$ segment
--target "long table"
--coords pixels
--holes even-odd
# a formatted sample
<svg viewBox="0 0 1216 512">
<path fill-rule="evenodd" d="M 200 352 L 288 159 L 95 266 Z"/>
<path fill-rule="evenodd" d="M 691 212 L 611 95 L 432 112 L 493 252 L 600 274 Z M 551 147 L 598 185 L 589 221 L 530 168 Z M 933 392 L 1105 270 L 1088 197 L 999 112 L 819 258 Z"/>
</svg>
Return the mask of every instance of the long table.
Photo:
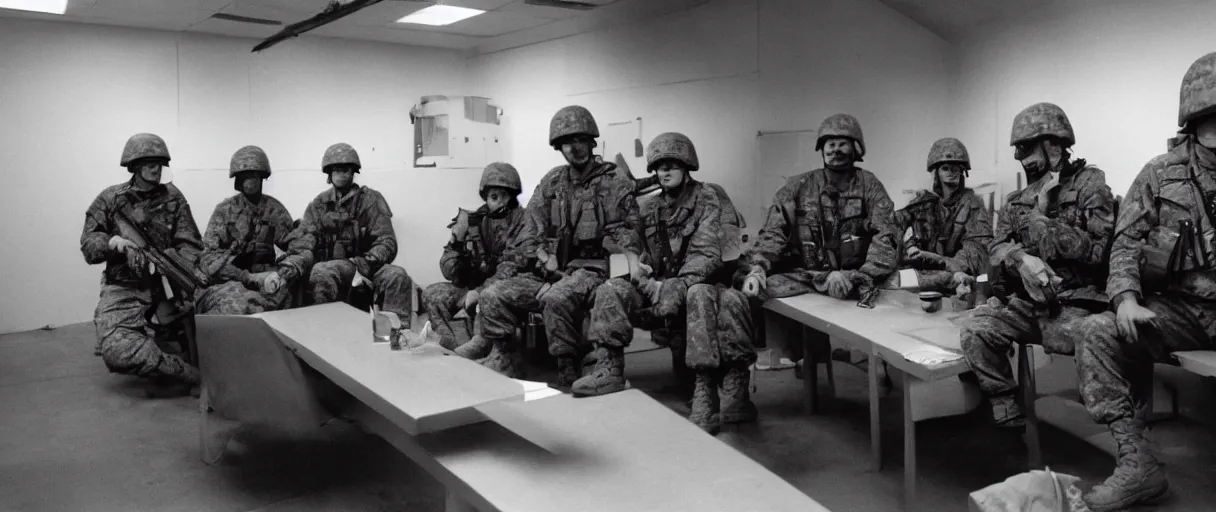
<svg viewBox="0 0 1216 512">
<path fill-rule="evenodd" d="M 816 338 L 828 337 L 845 342 L 869 355 L 869 392 L 872 468 L 876 472 L 882 468 L 878 368 L 881 360 L 898 370 L 903 396 L 905 503 L 909 508 L 915 504 L 917 475 L 916 468 L 916 421 L 964 413 L 977 407 L 982 400 L 978 387 L 954 378 L 970 370 L 962 358 L 930 365 L 910 360 L 908 356 L 921 352 L 945 349 L 959 353 L 959 329 L 952 321 L 959 314 L 946 308 L 933 314 L 920 310 L 919 299 L 910 292 L 890 290 L 882 293 L 874 309 L 858 308 L 854 301 L 843 301 L 817 294 L 809 294 L 770 300 L 765 303 L 766 325 L 788 319 L 814 332 L 800 337 L 808 367 Z M 814 398 L 815 375 L 809 371 L 803 376 L 809 400 Z"/>
<path fill-rule="evenodd" d="M 215 461 L 232 433 L 216 425 L 287 422 L 286 428 L 315 428 L 329 408 L 319 406 L 319 389 L 336 386 L 348 394 L 342 415 L 390 443 L 442 483 L 448 489 L 448 511 L 514 512 L 735 511 L 824 511 L 828 510 L 761 465 L 708 434 L 639 391 L 630 390 L 599 397 L 576 399 L 567 394 L 526 401 L 520 384 L 471 362 L 442 352 L 392 352 L 386 343 L 372 343 L 369 316 L 345 305 L 325 305 L 244 317 L 200 316 L 198 322 L 203 387 L 201 441 L 205 460 Z"/>
</svg>

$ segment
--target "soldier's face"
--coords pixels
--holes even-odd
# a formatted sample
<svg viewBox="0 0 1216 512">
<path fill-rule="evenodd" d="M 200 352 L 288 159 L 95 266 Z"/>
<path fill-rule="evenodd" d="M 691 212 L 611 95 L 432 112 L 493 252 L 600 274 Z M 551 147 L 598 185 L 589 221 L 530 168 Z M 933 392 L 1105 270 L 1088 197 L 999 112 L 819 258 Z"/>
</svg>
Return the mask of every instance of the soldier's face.
<svg viewBox="0 0 1216 512">
<path fill-rule="evenodd" d="M 964 166 L 958 163 L 952 162 L 948 162 L 938 166 L 936 171 L 938 179 L 943 187 L 951 189 L 959 187 L 964 173 Z"/>
<path fill-rule="evenodd" d="M 1216 115 L 1210 115 L 1198 120 L 1195 128 L 1196 138 L 1200 145 L 1210 149 L 1216 149 Z"/>
<path fill-rule="evenodd" d="M 506 189 L 499 187 L 491 187 L 487 190 L 486 197 L 486 205 L 490 212 L 494 212 L 499 210 L 507 205 L 511 198 L 512 192 Z"/>
<path fill-rule="evenodd" d="M 134 170 L 141 180 L 153 184 L 159 184 L 161 180 L 164 164 L 159 161 L 143 161 L 136 164 Z"/>
<path fill-rule="evenodd" d="M 251 196 L 256 196 L 262 194 L 263 180 L 260 176 L 247 176 L 242 178 L 238 177 L 241 181 L 241 191 L 244 195 Z"/>
<path fill-rule="evenodd" d="M 353 168 L 345 167 L 335 167 L 330 173 L 330 178 L 334 187 L 341 189 L 348 188 L 353 182 L 353 177 L 355 173 Z"/>
<path fill-rule="evenodd" d="M 591 150 L 593 146 L 593 140 L 588 137 L 579 135 L 567 138 L 560 145 L 560 149 L 564 157 L 569 164 L 578 167 L 586 166 L 591 161 Z"/>
<path fill-rule="evenodd" d="M 1037 176 L 1056 168 L 1060 164 L 1063 157 L 1063 147 L 1053 140 L 1049 139 L 1042 139 L 1015 145 L 1015 157 L 1019 160 L 1028 176 Z"/>
<path fill-rule="evenodd" d="M 665 190 L 669 191 L 679 188 L 684 182 L 687 175 L 687 170 L 678 162 L 669 160 L 661 162 L 655 170 L 659 179 L 660 186 Z"/>
<path fill-rule="evenodd" d="M 853 141 L 848 138 L 831 138 L 824 141 L 823 153 L 825 164 L 831 168 L 840 168 L 850 166 L 854 161 L 855 147 Z"/>
</svg>

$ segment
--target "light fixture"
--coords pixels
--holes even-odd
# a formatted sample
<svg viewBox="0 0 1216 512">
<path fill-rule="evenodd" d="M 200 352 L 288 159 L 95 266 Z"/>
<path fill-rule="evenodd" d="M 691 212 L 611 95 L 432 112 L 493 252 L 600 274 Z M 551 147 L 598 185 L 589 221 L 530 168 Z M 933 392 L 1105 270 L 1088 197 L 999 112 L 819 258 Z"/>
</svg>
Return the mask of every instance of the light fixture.
<svg viewBox="0 0 1216 512">
<path fill-rule="evenodd" d="M 399 23 L 410 23 L 434 26 L 445 26 L 484 13 L 484 10 L 445 5 L 433 5 L 420 10 L 403 17 L 396 22 Z"/>
<path fill-rule="evenodd" d="M 37 12 L 60 15 L 64 14 L 67 6 L 68 0 L 0 0 L 0 8 Z"/>
</svg>

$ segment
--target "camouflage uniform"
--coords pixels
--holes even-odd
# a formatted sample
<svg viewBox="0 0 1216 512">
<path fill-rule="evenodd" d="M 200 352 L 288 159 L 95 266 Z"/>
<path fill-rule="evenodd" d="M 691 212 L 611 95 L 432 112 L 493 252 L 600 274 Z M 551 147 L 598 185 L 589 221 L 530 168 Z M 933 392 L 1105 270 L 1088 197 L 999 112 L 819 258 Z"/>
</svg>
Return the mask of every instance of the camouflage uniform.
<svg viewBox="0 0 1216 512">
<path fill-rule="evenodd" d="M 315 257 L 317 262 L 310 273 L 307 303 L 320 304 L 346 300 L 349 294 L 356 272 L 370 281 L 378 303 L 384 311 L 395 313 L 408 328 L 412 309 L 411 298 L 412 280 L 403 268 L 390 264 L 397 256 L 397 239 L 391 221 L 392 213 L 383 195 L 370 188 L 352 184 L 348 192 L 340 198 L 338 189 L 332 187 L 318 195 L 307 207 L 300 225 L 316 238 Z M 351 164 L 359 166 L 358 154 L 349 145 L 339 143 L 329 147 L 323 160 L 323 170 L 328 173 L 331 165 Z"/>
<path fill-rule="evenodd" d="M 828 275 L 837 270 L 844 271 L 854 285 L 855 291 L 868 289 L 888 276 L 895 268 L 898 261 L 898 231 L 894 221 L 893 204 L 883 185 L 874 174 L 867 170 L 855 168 L 844 187 L 836 188 L 829 180 L 829 169 L 820 168 L 791 178 L 776 194 L 754 245 L 746 258 L 753 272 L 762 271 L 767 277 L 764 293 L 754 302 L 758 304 L 769 298 L 787 297 L 812 292 L 826 293 Z M 854 139 L 859 150 L 857 161 L 864 155 L 864 143 L 856 120 L 846 114 L 828 117 L 821 127 L 817 149 L 821 149 L 825 138 L 848 137 Z M 793 343 L 784 348 L 792 361 L 802 359 L 801 344 Z"/>
<path fill-rule="evenodd" d="M 146 192 L 132 189 L 133 180 L 106 188 L 95 199 L 87 210 L 80 242 L 82 253 L 87 264 L 105 263 L 100 295 L 94 318 L 98 341 L 96 350 L 111 372 L 197 384 L 199 377 L 198 370 L 180 357 L 164 353 L 156 343 L 148 319 L 159 298 L 160 278 L 128 265 L 125 254 L 111 249 L 109 240 L 120 233 L 113 215 L 125 205 L 130 205 L 134 213 L 132 218 L 156 246 L 175 250 L 184 260 L 196 260 L 202 247 L 198 230 L 186 199 L 174 185 L 158 185 Z M 153 134 L 138 134 L 128 139 L 120 164 L 128 167 L 142 159 L 153 158 L 169 161 L 169 154 L 163 139 Z"/>
<path fill-rule="evenodd" d="M 915 269 L 923 289 L 940 289 L 950 292 L 953 273 L 961 272 L 971 276 L 987 273 L 988 265 L 987 247 L 992 239 L 991 219 L 983 201 L 961 180 L 959 190 L 948 199 L 943 199 L 943 187 L 936 173 L 936 167 L 948 162 L 959 162 L 969 169 L 969 156 L 964 145 L 956 139 L 946 138 L 935 142 L 930 151 L 926 169 L 934 175 L 933 190 L 921 190 L 907 206 L 895 212 L 895 221 L 901 234 L 911 228 L 913 236 L 910 246 L 948 258 L 945 262 L 914 258 L 905 260 L 900 266 Z M 963 179 L 968 175 L 964 170 Z"/>
<path fill-rule="evenodd" d="M 440 262 L 442 275 L 450 281 L 432 284 L 423 291 L 422 296 L 430 322 L 441 338 L 441 345 L 454 350 L 457 344 L 450 324 L 453 316 L 464 306 L 469 289 L 480 290 L 493 282 L 515 275 L 516 267 L 514 256 L 503 257 L 510 247 L 510 242 L 523 231 L 525 212 L 514 199 L 509 206 L 498 212 L 491 213 L 485 204 L 469 215 L 470 223 L 466 238 L 462 243 L 453 237 L 445 247 Z M 513 190 L 516 195 L 522 190 L 518 172 L 508 163 L 491 163 L 484 171 L 479 189 L 484 200 L 489 186 L 497 186 Z M 470 346 L 460 352 L 467 357 L 484 356 L 484 347 Z M 475 318 L 474 334 L 479 332 L 481 319 Z M 450 229 L 459 219 L 453 219 Z M 485 337 L 479 337 L 477 344 Z"/>
<path fill-rule="evenodd" d="M 996 425 L 1019 427 L 1025 423 L 1015 396 L 1017 388 L 1009 358 L 1015 344 L 1040 344 L 1050 353 L 1073 354 L 1076 341 L 1095 328 L 1097 318 L 1090 316 L 1109 307 L 1103 291 L 1108 243 L 1114 226 L 1114 202 L 1103 171 L 1080 160 L 1061 163 L 1058 189 L 1052 193 L 1043 213 L 1036 207 L 1040 193 L 1049 181 L 1046 175 L 1007 197 L 999 216 L 995 235 L 989 250 L 991 267 L 1002 276 L 1003 284 L 996 284 L 995 288 L 1007 287 L 1011 292 L 1021 284 L 1016 272 L 1024 253 L 1041 258 L 1062 280 L 1054 304 L 1035 304 L 1026 297 L 1010 293 L 1008 303 L 994 307 L 992 301 L 976 308 L 961 329 L 961 345 L 966 360 L 979 379 L 982 390 L 991 402 Z M 1051 104 L 1037 104 L 1026 109 L 1015 118 L 1012 145 L 1053 135 L 1070 147 L 1075 142 L 1070 125 L 1062 110 Z"/>
<path fill-rule="evenodd" d="M 1107 425 L 1118 446 L 1118 464 L 1112 476 L 1084 497 L 1094 511 L 1121 510 L 1137 504 L 1147 504 L 1165 496 L 1169 485 L 1161 465 L 1149 451 L 1144 438 L 1145 423 L 1135 399 L 1151 393 L 1153 363 L 1173 363 L 1169 354 L 1179 351 L 1213 350 L 1216 333 L 1216 274 L 1212 216 L 1216 202 L 1216 152 L 1197 143 L 1191 123 L 1216 111 L 1216 53 L 1207 54 L 1194 62 L 1182 81 L 1179 122 L 1184 134 L 1172 140 L 1169 151 L 1149 161 L 1137 176 L 1122 203 L 1109 259 L 1110 270 L 1106 290 L 1116 310 L 1127 300 L 1135 300 L 1157 315 L 1153 324 L 1137 324 L 1137 341 L 1120 338 L 1114 312 L 1097 315 L 1097 326 L 1077 348 L 1077 361 L 1082 398 L 1094 421 Z M 1187 221 L 1194 230 L 1180 226 Z"/>
<path fill-rule="evenodd" d="M 261 195 L 256 203 L 241 192 L 218 203 L 211 217 L 203 240 L 205 249 L 200 260 L 200 266 L 212 279 L 212 285 L 197 298 L 195 308 L 199 314 L 243 315 L 286 308 L 290 305 L 291 293 L 300 277 L 308 275 L 313 262 L 312 249 L 316 240 L 304 230 L 293 228 L 293 220 L 285 207 L 272 196 Z M 243 179 L 267 179 L 271 173 L 269 163 L 263 151 L 255 146 L 246 146 L 233 155 L 229 178 L 236 178 L 239 172 L 256 172 L 262 176 Z M 277 272 L 286 284 L 273 293 L 261 292 L 262 281 L 258 275 L 265 272 Z M 286 253 L 281 259 L 276 257 L 276 246 Z M 235 186 L 239 191 L 241 179 L 235 179 Z"/>
<path fill-rule="evenodd" d="M 543 248 L 550 255 L 563 255 L 566 261 L 558 261 L 558 270 L 542 278 L 530 272 L 487 286 L 481 297 L 482 334 L 485 339 L 510 351 L 506 344 L 513 338 L 527 311 L 539 308 L 542 312 L 551 354 L 558 358 L 560 387 L 571 386 L 577 395 L 599 394 L 598 389 L 623 388 L 623 350 L 630 340 L 593 327 L 608 324 L 592 318 L 586 337 L 582 329 L 587 312 L 595 305 L 594 314 L 621 314 L 629 308 L 612 291 L 613 287 L 628 286 L 626 282 L 607 283 L 609 250 L 619 250 L 641 255 L 641 244 L 636 227 L 639 223 L 634 181 L 614 164 L 592 159 L 577 182 L 573 181 L 571 165 L 558 166 L 547 173 L 537 186 L 528 204 L 526 228 L 513 243 L 518 254 L 528 256 Z M 590 113 L 582 107 L 573 106 L 560 109 L 550 123 L 550 142 L 556 149 L 560 140 L 572 135 L 599 136 L 598 128 Z M 582 387 L 573 385 L 581 370 L 576 362 L 593 349 L 593 343 L 605 357 L 597 357 L 596 368 Z M 536 297 L 546 279 L 556 279 L 538 301 Z M 597 292 L 602 287 L 606 287 L 605 293 Z"/>
</svg>

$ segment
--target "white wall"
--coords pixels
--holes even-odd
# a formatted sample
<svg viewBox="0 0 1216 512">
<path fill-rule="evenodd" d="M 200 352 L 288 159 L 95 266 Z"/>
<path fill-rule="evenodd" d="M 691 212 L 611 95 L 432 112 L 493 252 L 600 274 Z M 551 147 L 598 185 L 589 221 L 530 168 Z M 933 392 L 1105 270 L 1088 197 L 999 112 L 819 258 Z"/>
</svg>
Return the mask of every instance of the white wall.
<svg viewBox="0 0 1216 512">
<path fill-rule="evenodd" d="M 0 259 L 0 333 L 89 320 L 96 303 L 102 266 L 85 266 L 78 244 L 85 209 L 104 187 L 125 181 L 129 175 L 117 164 L 125 139 L 135 132 L 156 132 L 165 138 L 172 153 L 174 180 L 190 201 L 201 232 L 217 202 L 235 192 L 227 175 L 229 157 L 244 144 L 257 144 L 267 151 L 275 172 L 265 190 L 283 201 L 293 215 L 300 217 L 307 203 L 327 186 L 318 165 L 327 145 L 344 140 L 359 150 L 365 168 L 357 180 L 384 192 L 392 206 L 401 249 L 397 261 L 423 284 L 440 279 L 437 261 L 447 237 L 445 223 L 455 212 L 455 204 L 475 204 L 479 199 L 467 184 L 475 171 L 412 170 L 412 130 L 407 113 L 423 94 L 485 93 L 469 89 L 464 58 L 456 52 L 328 39 L 301 38 L 258 55 L 250 54 L 251 40 L 86 25 L 0 20 L 0 152 L 6 159 L 0 170 L 0 217 L 5 218 Z"/>
<path fill-rule="evenodd" d="M 1020 165 L 1013 159 L 1009 141 L 1012 119 L 1022 108 L 1041 101 L 1055 102 L 1066 111 L 1078 137 L 1074 154 L 1104 169 L 1114 195 L 1125 195 L 1135 175 L 1148 160 L 1166 150 L 1166 139 L 1175 136 L 1179 88 L 1184 72 L 1195 59 L 1216 49 L 1210 22 L 1216 14 L 1216 2 L 1188 0 L 1159 0 L 1152 2 L 1119 1 L 1103 3 L 1100 9 L 1070 9 L 1065 1 L 1059 8 L 1041 11 L 1033 18 L 981 29 L 982 35 L 960 43 L 957 94 L 953 101 L 953 127 L 969 148 L 976 167 L 988 170 L 981 180 L 1000 179 L 1006 192 L 1013 190 Z"/>
</svg>

